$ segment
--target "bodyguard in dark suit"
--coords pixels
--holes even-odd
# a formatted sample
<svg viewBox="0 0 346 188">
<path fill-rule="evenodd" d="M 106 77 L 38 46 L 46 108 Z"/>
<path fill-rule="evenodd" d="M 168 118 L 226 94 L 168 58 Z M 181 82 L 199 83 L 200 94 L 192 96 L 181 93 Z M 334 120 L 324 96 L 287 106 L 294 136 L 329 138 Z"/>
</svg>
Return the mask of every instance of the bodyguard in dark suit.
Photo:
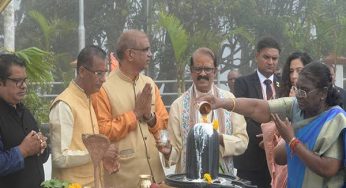
<svg viewBox="0 0 346 188">
<path fill-rule="evenodd" d="M 275 96 L 279 81 L 274 73 L 278 63 L 279 55 L 281 50 L 279 44 L 274 39 L 266 37 L 260 40 L 257 44 L 256 61 L 258 68 L 254 73 L 244 76 L 238 78 L 235 83 L 235 96 L 240 97 L 264 99 L 269 100 L 276 97 Z M 234 157 L 234 165 L 237 170 L 237 175 L 241 178 L 249 180 L 254 184 L 262 188 L 270 187 L 271 178 L 268 169 L 261 135 L 262 133 L 260 123 L 258 123 L 249 118 L 246 118 L 249 141 L 248 147 L 244 154 L 236 157 Z"/>
<path fill-rule="evenodd" d="M 339 87 L 335 85 L 335 79 L 336 75 L 335 77 L 336 69 L 335 64 L 332 63 L 334 62 L 326 62 L 326 64 L 329 68 L 331 74 L 332 80 L 334 86 L 337 90 L 342 100 L 342 107 L 345 111 L 346 109 L 346 91 L 342 88 Z"/>
<path fill-rule="evenodd" d="M 346 93 L 345 89 L 341 88 L 337 86 L 335 86 L 339 93 L 342 99 L 343 106 L 342 107 L 346 112 Z"/>
</svg>

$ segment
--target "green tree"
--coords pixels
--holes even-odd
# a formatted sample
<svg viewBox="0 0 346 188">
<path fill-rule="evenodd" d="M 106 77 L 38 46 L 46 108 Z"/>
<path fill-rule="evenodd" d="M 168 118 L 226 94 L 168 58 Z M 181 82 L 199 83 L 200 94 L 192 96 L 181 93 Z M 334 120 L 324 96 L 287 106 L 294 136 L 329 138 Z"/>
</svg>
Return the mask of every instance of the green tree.
<svg viewBox="0 0 346 188">
<path fill-rule="evenodd" d="M 180 22 L 176 17 L 161 12 L 160 15 L 160 19 L 159 23 L 165 28 L 168 34 L 172 47 L 175 59 L 177 72 L 178 93 L 179 95 L 185 91 L 185 81 L 184 81 L 186 62 L 185 60 L 187 56 L 186 51 L 189 42 L 187 33 Z"/>
</svg>

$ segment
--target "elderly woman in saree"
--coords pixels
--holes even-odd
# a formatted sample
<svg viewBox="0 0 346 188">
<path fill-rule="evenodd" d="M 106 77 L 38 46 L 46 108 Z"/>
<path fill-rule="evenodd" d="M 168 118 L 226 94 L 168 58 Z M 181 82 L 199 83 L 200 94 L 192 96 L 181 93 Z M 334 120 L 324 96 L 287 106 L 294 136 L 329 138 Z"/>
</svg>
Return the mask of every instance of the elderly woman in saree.
<svg viewBox="0 0 346 188">
<path fill-rule="evenodd" d="M 272 188 L 287 188 L 287 165 L 279 165 L 274 162 L 274 150 L 275 146 L 281 142 L 285 142 L 279 134 L 278 134 L 275 123 L 273 121 L 261 124 L 261 127 L 263 135 L 264 147 L 266 155 L 268 167 L 272 178 L 271 185 Z M 296 51 L 289 55 L 283 67 L 281 80 L 280 81 L 280 86 L 278 92 L 278 98 L 285 97 L 295 97 L 297 89 L 296 88 L 296 84 L 299 78 L 299 74 L 304 67 L 311 62 L 312 62 L 312 58 L 308 54 L 304 52 Z"/>
<path fill-rule="evenodd" d="M 344 177 L 345 173 L 343 168 L 344 148 L 344 141 L 343 131 L 346 127 L 346 122 L 345 111 L 339 106 L 341 99 L 333 85 L 331 75 L 327 66 L 321 63 L 315 62 L 307 65 L 300 73 L 295 89 L 296 97 L 286 97 L 268 101 L 256 99 L 242 98 L 237 98 L 221 99 L 208 95 L 201 96 L 197 101 L 207 101 L 211 103 L 213 108 L 224 108 L 251 118 L 259 122 L 265 123 L 274 120 L 279 133 L 286 142 L 276 146 L 275 151 L 275 161 L 279 164 L 287 164 L 288 168 L 288 177 L 287 188 L 297 188 L 342 187 L 344 183 Z"/>
</svg>

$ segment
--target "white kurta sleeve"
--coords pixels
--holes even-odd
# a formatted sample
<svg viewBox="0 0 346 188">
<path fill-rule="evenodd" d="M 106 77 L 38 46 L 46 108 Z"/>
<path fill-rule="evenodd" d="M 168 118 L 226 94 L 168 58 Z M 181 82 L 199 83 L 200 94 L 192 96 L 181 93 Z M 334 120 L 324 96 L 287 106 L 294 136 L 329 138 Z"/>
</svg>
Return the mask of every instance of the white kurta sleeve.
<svg viewBox="0 0 346 188">
<path fill-rule="evenodd" d="M 240 155 L 244 153 L 247 148 L 249 140 L 249 139 L 246 128 L 246 122 L 244 116 L 233 112 L 231 112 L 231 117 L 232 133 L 231 135 L 223 134 L 223 137 L 224 147 L 220 145 L 220 151 L 221 157 L 234 156 Z M 234 98 L 236 97 L 232 93 L 228 92 L 224 92 L 226 98 Z M 230 131 L 225 131 L 228 132 Z"/>
<path fill-rule="evenodd" d="M 248 135 L 246 129 L 246 122 L 243 116 L 232 112 L 231 114 L 231 118 L 232 128 L 233 130 L 231 135 L 229 135 L 223 134 L 223 137 L 224 147 L 221 146 L 220 149 L 222 157 L 229 156 L 236 156 L 241 154 L 244 153 L 247 147 L 249 140 Z"/>
<path fill-rule="evenodd" d="M 49 115 L 50 135 L 52 154 L 52 162 L 53 166 L 60 168 L 66 168 L 78 166 L 85 164 L 91 161 L 88 151 L 74 150 L 69 149 L 72 140 L 74 120 L 72 112 L 69 106 L 63 101 L 59 101 L 56 105 L 52 107 Z"/>
<path fill-rule="evenodd" d="M 180 102 L 176 101 L 171 105 L 169 116 L 168 125 L 169 136 L 170 142 L 172 145 L 172 150 L 168 161 L 165 162 L 165 166 L 168 167 L 172 165 L 177 164 L 181 159 L 182 144 L 182 138 L 180 116 L 181 114 L 179 108 L 179 103 Z"/>
</svg>

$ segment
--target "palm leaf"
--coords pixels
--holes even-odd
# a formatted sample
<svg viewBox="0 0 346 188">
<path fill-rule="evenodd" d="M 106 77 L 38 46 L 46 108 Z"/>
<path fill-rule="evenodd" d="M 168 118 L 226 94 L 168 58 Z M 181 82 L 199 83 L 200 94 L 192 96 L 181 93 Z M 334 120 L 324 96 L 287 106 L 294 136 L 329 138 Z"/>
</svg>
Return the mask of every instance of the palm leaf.
<svg viewBox="0 0 346 188">
<path fill-rule="evenodd" d="M 31 10 L 33 11 L 29 11 L 28 15 L 35 21 L 38 23 L 40 29 L 41 29 L 43 36 L 44 34 L 44 39 L 45 43 L 44 45 L 46 49 L 48 49 L 49 41 L 51 33 L 52 32 L 49 26 L 50 25 L 46 18 L 40 13 L 37 11 Z"/>
<path fill-rule="evenodd" d="M 38 48 L 34 47 L 30 47 L 30 48 L 25 49 L 15 52 L 14 51 L 15 55 L 21 58 L 26 62 L 27 66 L 27 72 L 29 79 L 33 82 L 38 82 L 42 83 L 52 81 L 53 77 L 51 72 L 53 68 L 52 59 L 52 53 L 44 51 Z"/>
<path fill-rule="evenodd" d="M 174 15 L 170 15 L 160 11 L 160 15 L 159 24 L 165 28 L 169 36 L 173 49 L 175 58 L 178 64 L 183 63 L 186 61 L 182 61 L 183 57 L 183 55 L 188 46 L 188 35 L 186 31 L 178 18 L 177 19 Z"/>
<path fill-rule="evenodd" d="M 174 56 L 176 61 L 177 73 L 177 84 L 178 94 L 180 95 L 185 90 L 184 77 L 184 72 L 186 63 L 185 58 L 186 50 L 188 46 L 188 36 L 187 32 L 183 27 L 183 26 L 178 18 L 177 18 L 173 15 L 169 15 L 163 12 L 160 12 L 159 19 L 159 24 L 164 27 L 168 34 L 170 41 L 172 45 Z"/>
</svg>

